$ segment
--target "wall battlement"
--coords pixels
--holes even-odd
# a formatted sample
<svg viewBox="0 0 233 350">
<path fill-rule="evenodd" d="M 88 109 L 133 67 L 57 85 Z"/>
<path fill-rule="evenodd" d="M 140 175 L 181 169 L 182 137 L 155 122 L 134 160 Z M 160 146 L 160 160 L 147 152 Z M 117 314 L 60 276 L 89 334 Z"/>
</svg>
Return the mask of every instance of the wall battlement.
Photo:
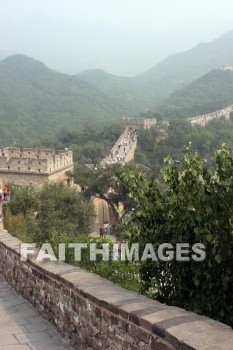
<svg viewBox="0 0 233 350">
<path fill-rule="evenodd" d="M 124 117 L 120 120 L 120 124 L 121 124 L 127 127 L 140 128 L 149 129 L 153 126 L 156 125 L 157 121 L 156 118 L 149 118 L 131 117 Z"/>
<path fill-rule="evenodd" d="M 233 66 L 231 65 L 226 65 L 222 68 L 224 68 L 224 71 L 233 71 Z"/>
<path fill-rule="evenodd" d="M 231 105 L 224 108 L 220 110 L 216 111 L 215 111 L 211 113 L 197 116 L 188 118 L 186 119 L 191 122 L 192 125 L 197 124 L 203 126 L 205 126 L 209 121 L 222 118 L 223 117 L 227 120 L 231 119 L 230 118 L 230 116 L 233 111 L 233 105 Z"/>
<path fill-rule="evenodd" d="M 5 182 L 11 181 L 17 184 L 30 184 L 34 186 L 40 185 L 47 180 L 56 179 L 56 175 L 61 179 L 66 171 L 73 171 L 73 152 L 66 150 L 60 150 L 57 155 L 52 149 L 43 149 L 39 150 L 31 148 L 25 148 L 21 149 L 16 147 L 7 147 L 0 151 L 0 176 L 3 180 Z"/>
</svg>

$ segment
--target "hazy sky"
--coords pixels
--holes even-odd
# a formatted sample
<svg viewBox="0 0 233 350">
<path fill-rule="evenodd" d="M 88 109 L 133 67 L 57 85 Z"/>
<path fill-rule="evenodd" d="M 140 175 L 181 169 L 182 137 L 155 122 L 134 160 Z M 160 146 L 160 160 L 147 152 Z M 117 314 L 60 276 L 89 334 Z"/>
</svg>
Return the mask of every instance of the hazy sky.
<svg viewBox="0 0 233 350">
<path fill-rule="evenodd" d="M 72 50 L 65 47 L 66 55 L 62 58 L 67 62 L 72 62 L 71 56 L 76 57 L 77 63 L 76 72 L 88 68 L 102 68 L 116 74 L 131 75 L 139 73 L 154 65 L 168 54 L 191 48 L 201 42 L 208 42 L 221 35 L 228 30 L 233 29 L 233 0 L 227 0 L 102 0 L 0 0 L 0 49 L 4 49 L 17 51 L 34 56 L 57 69 L 70 71 L 62 68 L 62 62 L 58 62 L 62 47 L 59 48 L 59 39 L 56 35 L 66 32 L 68 26 L 73 26 L 74 31 L 80 31 L 83 37 L 79 45 L 71 34 L 64 34 Z M 54 41 L 53 54 L 43 31 L 43 21 L 47 23 L 50 21 L 54 24 L 48 30 Z M 129 57 L 131 51 L 133 58 L 137 52 L 139 57 L 135 60 Z M 96 43 L 97 34 L 100 45 L 99 53 Z M 36 35 L 38 47 L 33 39 L 34 32 Z M 42 28 L 41 38 L 38 32 L 38 28 Z M 88 45 L 84 45 L 86 36 Z M 43 41 L 45 45 L 43 53 Z M 73 73 L 74 68 L 69 70 Z"/>
<path fill-rule="evenodd" d="M 106 21 L 114 25 L 135 26 L 148 26 L 157 28 L 161 26 L 164 28 L 175 25 L 183 21 L 210 17 L 222 20 L 232 20 L 233 12 L 233 4 L 232 0 L 163 0 L 71 0 L 0 0 L 0 20 L 20 19 L 25 18 L 36 12 L 56 18 L 61 18 L 88 23 L 95 21 Z"/>
</svg>

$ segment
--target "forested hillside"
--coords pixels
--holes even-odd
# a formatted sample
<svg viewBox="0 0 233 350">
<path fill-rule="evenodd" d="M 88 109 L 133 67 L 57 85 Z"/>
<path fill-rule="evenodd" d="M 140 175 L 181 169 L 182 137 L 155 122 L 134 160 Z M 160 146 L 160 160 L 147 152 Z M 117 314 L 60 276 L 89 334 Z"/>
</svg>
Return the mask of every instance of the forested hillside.
<svg viewBox="0 0 233 350">
<path fill-rule="evenodd" d="M 146 90 L 144 92 L 144 88 L 142 84 L 138 84 L 135 78 L 122 77 L 113 75 L 101 70 L 95 69 L 97 70 L 88 70 L 83 72 L 78 75 L 78 77 L 89 83 L 93 85 L 103 92 L 110 96 L 114 97 L 115 102 L 119 105 L 125 110 L 126 114 L 137 114 L 141 112 L 145 112 L 149 109 L 153 109 L 154 103 L 150 93 L 148 94 Z"/>
<path fill-rule="evenodd" d="M 218 69 L 223 68 L 224 65 L 233 64 L 233 29 L 212 42 L 206 43 L 202 43 L 189 50 L 175 54 L 167 58 L 145 73 L 138 77 L 138 82 L 142 81 L 147 87 L 152 89 L 156 85 L 163 95 L 163 96 L 168 95 L 176 90 L 180 89 L 191 82 L 214 69 Z"/>
<path fill-rule="evenodd" d="M 174 93 L 166 100 L 162 102 L 160 106 L 158 106 L 158 111 L 168 119 L 182 116 L 185 117 L 208 113 L 220 109 L 229 105 L 233 104 L 233 72 L 221 70 L 212 70 L 211 72 L 201 77 L 182 89 Z"/>
<path fill-rule="evenodd" d="M 224 120 L 215 120 L 210 122 L 204 127 L 197 125 L 192 125 L 188 121 L 179 119 L 170 121 L 169 127 L 161 124 L 156 126 L 156 128 L 148 130 L 140 130 L 138 140 L 136 155 L 136 162 L 144 164 L 151 168 L 161 168 L 164 164 L 164 159 L 169 156 L 171 156 L 176 160 L 180 160 L 190 145 L 194 151 L 198 151 L 200 155 L 211 163 L 213 158 L 213 151 L 224 143 L 232 149 L 233 147 L 233 117 L 228 121 Z M 165 138 L 156 143 L 156 140 L 161 129 L 166 129 Z"/>
<path fill-rule="evenodd" d="M 48 137 L 54 134 L 63 128 L 71 130 L 80 128 L 91 122 L 99 123 L 104 122 L 110 122 L 120 116 L 125 115 L 123 109 L 116 104 L 111 98 L 88 83 L 83 81 L 77 77 L 63 74 L 54 71 L 47 68 L 44 64 L 22 55 L 17 55 L 8 58 L 0 62 L 0 137 L 2 146 L 14 142 L 19 142 L 31 139 L 33 140 L 43 137 Z"/>
<path fill-rule="evenodd" d="M 1 124 L 0 135 L 2 145 L 41 139 L 52 136 L 63 129 L 70 130 L 81 128 L 90 123 L 109 123 L 123 116 L 137 115 L 151 110 L 158 112 L 167 118 L 184 117 L 206 113 L 216 110 L 233 103 L 233 73 L 222 69 L 209 71 L 213 68 L 221 68 L 225 64 L 233 64 L 233 30 L 220 38 L 208 44 L 202 44 L 193 49 L 168 58 L 146 73 L 134 78 L 116 77 L 101 70 L 87 71 L 77 76 L 72 76 L 60 73 L 47 68 L 44 64 L 22 55 L 15 55 L 0 61 L 0 120 Z"/>
</svg>

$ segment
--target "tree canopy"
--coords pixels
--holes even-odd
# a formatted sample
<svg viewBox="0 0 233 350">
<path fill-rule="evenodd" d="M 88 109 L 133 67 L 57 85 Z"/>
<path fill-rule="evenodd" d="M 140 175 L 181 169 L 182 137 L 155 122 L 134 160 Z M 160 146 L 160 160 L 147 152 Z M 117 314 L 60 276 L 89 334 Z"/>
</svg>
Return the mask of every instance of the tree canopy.
<svg viewBox="0 0 233 350">
<path fill-rule="evenodd" d="M 233 296 L 232 292 L 233 282 L 233 192 L 233 157 L 231 152 L 224 146 L 216 151 L 213 169 L 208 168 L 205 161 L 196 153 L 186 153 L 183 158 L 182 165 L 182 171 L 175 164 L 173 159 L 169 157 L 166 160 L 167 164 L 163 170 L 163 175 L 166 182 L 166 191 L 161 192 L 155 182 L 154 178 L 132 171 L 123 175 L 122 180 L 129 191 L 129 196 L 135 201 L 136 205 L 134 212 L 131 216 L 130 220 L 125 222 L 125 235 L 131 243 L 139 242 L 142 248 L 146 242 L 153 244 L 155 251 L 162 243 L 170 243 L 174 246 L 178 243 L 185 243 L 191 246 L 196 243 L 201 243 L 205 246 L 206 260 L 197 262 L 192 260 L 183 262 L 173 260 L 165 262 L 161 260 L 154 261 L 150 258 L 140 264 L 140 274 L 142 282 L 142 290 L 162 302 L 182 307 L 189 310 L 212 317 L 220 321 L 233 325 Z M 193 253 L 189 248 L 188 257 Z"/>
</svg>

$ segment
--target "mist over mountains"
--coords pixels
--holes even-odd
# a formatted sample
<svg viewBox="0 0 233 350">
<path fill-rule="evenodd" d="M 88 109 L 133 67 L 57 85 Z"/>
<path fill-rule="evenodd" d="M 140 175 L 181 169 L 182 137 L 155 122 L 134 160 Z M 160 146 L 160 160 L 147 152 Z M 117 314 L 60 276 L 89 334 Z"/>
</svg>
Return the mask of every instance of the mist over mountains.
<svg viewBox="0 0 233 350">
<path fill-rule="evenodd" d="M 111 75 L 99 70 L 90 70 L 82 73 L 78 76 L 94 85 L 103 92 L 113 94 L 123 100 L 130 97 L 133 98 L 137 95 L 142 109 L 154 109 L 173 92 L 183 88 L 194 80 L 209 72 L 213 69 L 223 69 L 223 65 L 233 64 L 233 30 L 226 33 L 218 39 L 206 44 L 200 44 L 193 48 L 184 52 L 174 55 L 168 57 L 144 73 L 133 78 L 121 78 Z M 141 102 L 142 96 L 144 102 Z M 135 95 L 131 92 L 134 91 Z"/>
<path fill-rule="evenodd" d="M 156 25 L 152 27 L 139 24 L 133 27 L 111 24 L 105 21 L 99 21 L 83 23 L 52 18 L 36 13 L 27 19 L 15 21 L 0 21 L 0 48 L 7 51 L 11 50 L 32 57 L 45 63 L 48 67 L 64 73 L 76 74 L 88 69 L 101 69 L 113 74 L 128 76 L 135 76 L 144 72 L 172 54 L 186 50 L 201 42 L 211 40 L 230 28 L 233 28 L 233 24 L 219 20 L 207 19 L 191 22 L 183 22 L 178 26 L 172 26 L 164 29 Z"/>
<path fill-rule="evenodd" d="M 14 55 L 4 59 L 9 53 L 0 52 L 0 120 L 1 124 L 0 135 L 2 143 L 6 144 L 13 141 L 19 143 L 26 139 L 38 139 L 55 134 L 63 129 L 69 130 L 82 128 L 91 123 L 105 123 L 114 121 L 123 116 L 131 116 L 150 111 L 159 112 L 166 117 L 173 118 L 179 116 L 185 117 L 212 111 L 233 103 L 233 72 L 223 71 L 223 65 L 233 64 L 233 30 L 207 44 L 201 44 L 192 49 L 176 55 L 170 56 L 143 74 L 131 78 L 115 76 L 100 69 L 84 71 L 78 75 L 67 75 L 50 69 L 41 62 L 23 55 Z"/>
</svg>

